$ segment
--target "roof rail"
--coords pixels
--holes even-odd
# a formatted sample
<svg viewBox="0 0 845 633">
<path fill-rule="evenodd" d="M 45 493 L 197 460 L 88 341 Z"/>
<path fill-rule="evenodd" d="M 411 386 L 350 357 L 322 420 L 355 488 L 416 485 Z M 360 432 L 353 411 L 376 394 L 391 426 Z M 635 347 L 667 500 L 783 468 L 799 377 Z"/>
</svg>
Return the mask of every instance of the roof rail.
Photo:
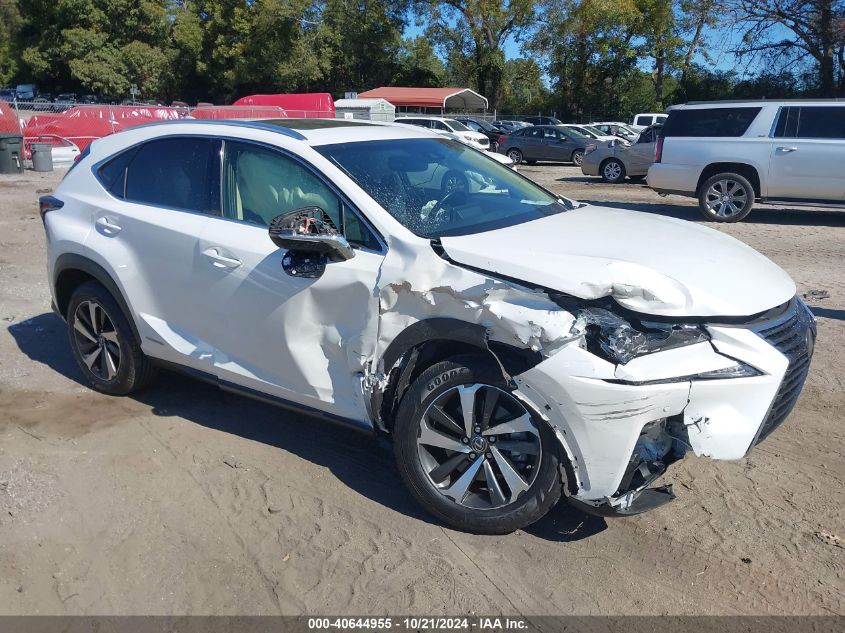
<svg viewBox="0 0 845 633">
<path fill-rule="evenodd" d="M 156 126 L 180 124 L 201 124 L 243 127 L 273 132 L 298 140 L 306 140 L 305 136 L 295 130 L 284 126 L 274 125 L 264 121 L 271 121 L 275 119 L 257 120 L 231 119 L 176 119 L 172 120 L 159 121 L 133 126 L 122 131 Z"/>
<path fill-rule="evenodd" d="M 840 102 L 845 101 L 843 98 L 795 98 L 773 99 L 760 98 L 758 99 L 733 99 L 723 100 L 701 101 L 691 101 L 673 105 L 704 105 L 708 104 L 753 103 L 780 102 L 785 101 L 790 102 L 794 101 L 809 102 Z"/>
</svg>

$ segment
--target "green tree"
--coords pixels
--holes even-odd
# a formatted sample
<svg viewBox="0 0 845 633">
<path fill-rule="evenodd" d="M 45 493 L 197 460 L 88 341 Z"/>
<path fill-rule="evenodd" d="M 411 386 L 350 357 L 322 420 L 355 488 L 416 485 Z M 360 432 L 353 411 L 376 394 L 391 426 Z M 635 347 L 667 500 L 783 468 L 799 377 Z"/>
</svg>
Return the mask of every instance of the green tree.
<svg viewBox="0 0 845 633">
<path fill-rule="evenodd" d="M 420 18 L 428 24 L 427 35 L 441 46 L 453 75 L 467 83 L 488 98 L 489 105 L 493 109 L 498 107 L 505 64 L 504 45 L 508 39 L 518 37 L 534 20 L 535 0 L 447 0 L 440 2 L 433 0 L 417 0 L 416 5 Z"/>
<path fill-rule="evenodd" d="M 0 0 L 0 85 L 7 85 L 17 73 L 18 59 L 16 42 L 20 25 L 20 17 L 16 0 Z"/>
<path fill-rule="evenodd" d="M 436 54 L 431 42 L 427 37 L 419 36 L 412 39 L 407 37 L 403 42 L 398 54 L 396 71 L 391 82 L 396 85 L 427 87 L 439 87 L 445 85 L 446 71 L 444 64 Z"/>
</svg>

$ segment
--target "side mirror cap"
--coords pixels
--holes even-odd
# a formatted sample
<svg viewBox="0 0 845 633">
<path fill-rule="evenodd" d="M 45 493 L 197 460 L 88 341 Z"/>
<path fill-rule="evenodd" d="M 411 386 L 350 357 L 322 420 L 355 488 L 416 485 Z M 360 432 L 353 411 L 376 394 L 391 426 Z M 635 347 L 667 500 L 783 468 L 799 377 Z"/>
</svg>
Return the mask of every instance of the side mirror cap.
<svg viewBox="0 0 845 633">
<path fill-rule="evenodd" d="M 277 216 L 271 221 L 268 232 L 270 238 L 276 246 L 285 250 L 324 256 L 331 261 L 345 261 L 354 257 L 354 251 L 349 243 L 336 227 L 328 214 L 321 207 L 311 206 L 297 209 Z"/>
</svg>

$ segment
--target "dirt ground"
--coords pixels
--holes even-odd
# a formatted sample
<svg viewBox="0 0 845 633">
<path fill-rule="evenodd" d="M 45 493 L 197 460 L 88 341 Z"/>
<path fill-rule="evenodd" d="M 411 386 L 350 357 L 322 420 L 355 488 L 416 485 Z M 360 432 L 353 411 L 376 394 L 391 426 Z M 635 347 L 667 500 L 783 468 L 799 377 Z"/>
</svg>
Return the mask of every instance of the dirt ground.
<svg viewBox="0 0 845 633">
<path fill-rule="evenodd" d="M 45 270 L 45 242 L 36 204 L 37 194 L 55 187 L 61 174 L 0 177 L 0 614 L 490 614 L 845 614 L 845 458 L 845 211 L 756 209 L 743 224 L 716 227 L 760 250 L 792 274 L 801 293 L 824 289 L 830 298 L 808 300 L 819 319 L 819 336 L 809 381 L 789 421 L 741 462 L 719 463 L 693 456 L 674 466 L 663 480 L 674 483 L 678 500 L 646 515 L 608 521 L 579 514 L 562 505 L 530 529 L 501 537 L 474 536 L 441 527 L 414 505 L 400 482 L 389 452 L 361 434 L 221 392 L 210 386 L 166 372 L 138 398 L 112 398 L 86 389 L 69 353 L 64 324 L 50 312 Z M 693 200 L 659 197 L 641 184 L 604 185 L 570 166 L 533 166 L 522 172 L 568 197 L 700 222 Z M 741 270 L 713 269 L 713 275 L 743 275 Z"/>
</svg>

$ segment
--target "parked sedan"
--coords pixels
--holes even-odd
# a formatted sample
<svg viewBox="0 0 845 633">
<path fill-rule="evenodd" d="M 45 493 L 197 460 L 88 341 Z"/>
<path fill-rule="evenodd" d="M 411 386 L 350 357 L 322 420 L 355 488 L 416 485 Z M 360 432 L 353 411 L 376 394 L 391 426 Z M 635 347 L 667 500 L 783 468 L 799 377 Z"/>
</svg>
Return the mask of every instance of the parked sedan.
<svg viewBox="0 0 845 633">
<path fill-rule="evenodd" d="M 585 175 L 594 176 L 601 176 L 604 181 L 610 183 L 618 183 L 623 181 L 627 176 L 633 180 L 640 180 L 645 176 L 655 159 L 655 144 L 662 128 L 661 124 L 644 129 L 636 142 L 630 145 L 620 140 L 596 143 L 587 147 L 581 166 L 581 170 Z"/>
<path fill-rule="evenodd" d="M 483 119 L 466 117 L 455 117 L 455 120 L 461 123 L 470 129 L 484 135 L 489 139 L 490 145 L 490 150 L 494 152 L 497 150 L 498 140 L 505 130 L 496 127 Z"/>
<path fill-rule="evenodd" d="M 526 127 L 529 127 L 530 124 L 521 121 L 507 120 L 496 120 L 492 122 L 493 126 L 498 128 L 506 132 L 512 131 Z"/>
<path fill-rule="evenodd" d="M 561 125 L 562 123 L 560 120 L 554 117 L 540 116 L 530 116 L 522 118 L 525 123 L 536 126 L 543 125 Z"/>
<path fill-rule="evenodd" d="M 603 134 L 600 130 L 587 126 L 572 124 L 563 124 L 563 127 L 569 128 L 582 135 L 593 139 L 600 142 L 603 141 L 607 142 L 618 139 L 618 137 L 611 135 Z"/>
<path fill-rule="evenodd" d="M 563 126 L 531 126 L 513 132 L 499 139 L 498 151 L 506 155 L 516 163 L 526 162 L 532 164 L 539 160 L 545 161 L 570 162 L 580 165 L 584 155 L 585 148 L 591 139 Z"/>
</svg>

